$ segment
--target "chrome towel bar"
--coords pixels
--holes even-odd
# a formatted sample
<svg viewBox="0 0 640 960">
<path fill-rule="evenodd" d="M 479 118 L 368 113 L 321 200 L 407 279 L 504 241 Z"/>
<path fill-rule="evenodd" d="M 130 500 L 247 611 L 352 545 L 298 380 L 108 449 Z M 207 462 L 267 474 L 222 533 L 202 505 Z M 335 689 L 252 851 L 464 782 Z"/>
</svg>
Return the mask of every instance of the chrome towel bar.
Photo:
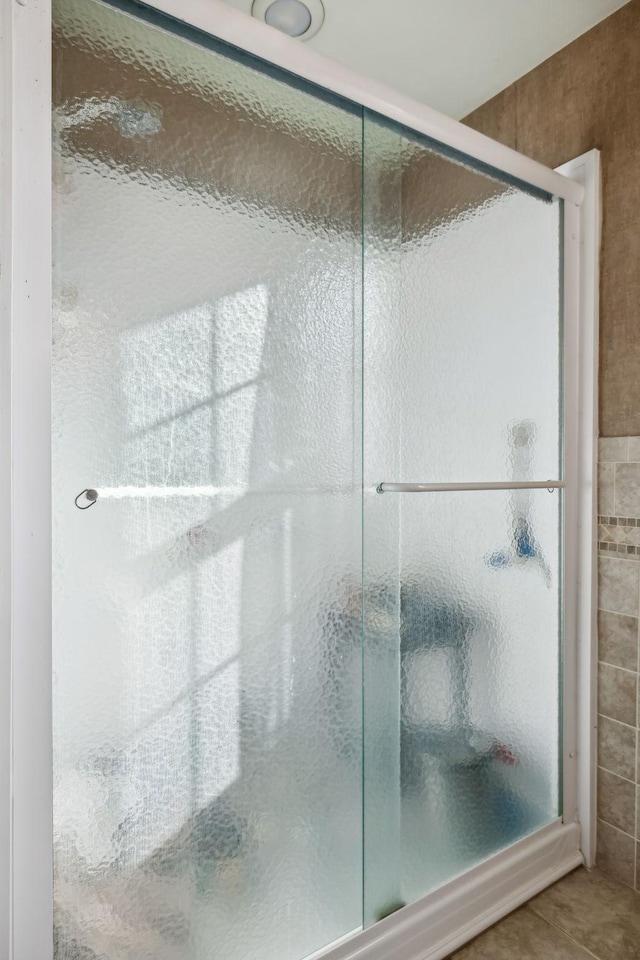
<svg viewBox="0 0 640 960">
<path fill-rule="evenodd" d="M 561 489 L 565 487 L 565 481 L 545 480 L 547 481 L 522 481 L 441 483 L 405 483 L 381 482 L 375 490 L 379 493 L 420 493 L 466 491 L 536 489 L 547 489 L 551 492 L 555 489 Z"/>
</svg>

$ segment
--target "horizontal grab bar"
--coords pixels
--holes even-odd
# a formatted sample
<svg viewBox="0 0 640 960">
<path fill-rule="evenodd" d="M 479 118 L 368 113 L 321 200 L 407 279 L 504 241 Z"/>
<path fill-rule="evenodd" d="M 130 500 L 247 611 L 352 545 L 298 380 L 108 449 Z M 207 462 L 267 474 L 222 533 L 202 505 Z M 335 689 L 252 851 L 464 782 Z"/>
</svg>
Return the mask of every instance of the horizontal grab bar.
<svg viewBox="0 0 640 960">
<path fill-rule="evenodd" d="M 565 483 L 561 481 L 546 480 L 548 481 L 519 481 L 464 483 L 399 483 L 381 482 L 375 490 L 379 493 L 418 493 L 464 491 L 501 490 L 536 489 L 547 489 L 551 491 L 555 489 L 561 489 L 565 487 Z"/>
</svg>

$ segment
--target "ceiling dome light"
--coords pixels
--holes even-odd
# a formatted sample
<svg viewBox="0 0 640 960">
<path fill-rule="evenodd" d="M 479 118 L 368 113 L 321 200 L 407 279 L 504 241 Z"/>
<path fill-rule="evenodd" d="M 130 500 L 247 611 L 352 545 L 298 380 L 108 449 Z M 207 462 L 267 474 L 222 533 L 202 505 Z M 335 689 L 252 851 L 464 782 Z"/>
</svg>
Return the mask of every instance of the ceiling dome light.
<svg viewBox="0 0 640 960">
<path fill-rule="evenodd" d="M 252 15 L 288 35 L 305 41 L 315 35 L 321 27 L 324 20 L 324 10 L 321 0 L 254 0 L 252 8 Z"/>
<path fill-rule="evenodd" d="M 311 13 L 301 0 L 274 0 L 265 12 L 265 23 L 293 37 L 298 37 L 307 32 L 312 22 Z"/>
</svg>

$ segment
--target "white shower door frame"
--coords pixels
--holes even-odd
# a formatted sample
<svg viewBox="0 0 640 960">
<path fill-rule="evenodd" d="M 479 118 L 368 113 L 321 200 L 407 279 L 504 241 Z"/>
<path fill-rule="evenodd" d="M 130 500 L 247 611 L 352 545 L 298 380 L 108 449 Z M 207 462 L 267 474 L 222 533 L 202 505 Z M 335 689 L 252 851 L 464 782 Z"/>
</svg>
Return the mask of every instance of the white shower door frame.
<svg viewBox="0 0 640 960">
<path fill-rule="evenodd" d="M 52 960 L 51 500 L 51 200 L 51 0 L 5 0 L 0 6 L 0 102 L 2 219 L 0 225 L 0 753 L 0 956 L 13 960 Z M 430 137 L 481 162 L 564 199 L 565 444 L 564 713 L 564 816 L 432 893 L 322 954 L 329 960 L 437 960 L 577 865 L 593 862 L 594 836 L 594 562 L 597 294 L 597 260 L 599 217 L 599 164 L 596 150 L 555 172 L 401 94 L 363 77 L 216 0 L 160 0 L 145 4 Z"/>
</svg>

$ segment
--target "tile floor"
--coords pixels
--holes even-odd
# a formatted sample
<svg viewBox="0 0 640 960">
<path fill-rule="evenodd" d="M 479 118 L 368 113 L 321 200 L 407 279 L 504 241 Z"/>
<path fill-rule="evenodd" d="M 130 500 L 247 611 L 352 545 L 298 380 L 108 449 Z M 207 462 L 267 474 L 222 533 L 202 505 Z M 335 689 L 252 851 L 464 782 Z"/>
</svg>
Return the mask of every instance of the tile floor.
<svg viewBox="0 0 640 960">
<path fill-rule="evenodd" d="M 640 894 L 597 870 L 589 871 L 579 868 L 451 956 L 451 960 L 554 960 L 640 960 Z"/>
</svg>

